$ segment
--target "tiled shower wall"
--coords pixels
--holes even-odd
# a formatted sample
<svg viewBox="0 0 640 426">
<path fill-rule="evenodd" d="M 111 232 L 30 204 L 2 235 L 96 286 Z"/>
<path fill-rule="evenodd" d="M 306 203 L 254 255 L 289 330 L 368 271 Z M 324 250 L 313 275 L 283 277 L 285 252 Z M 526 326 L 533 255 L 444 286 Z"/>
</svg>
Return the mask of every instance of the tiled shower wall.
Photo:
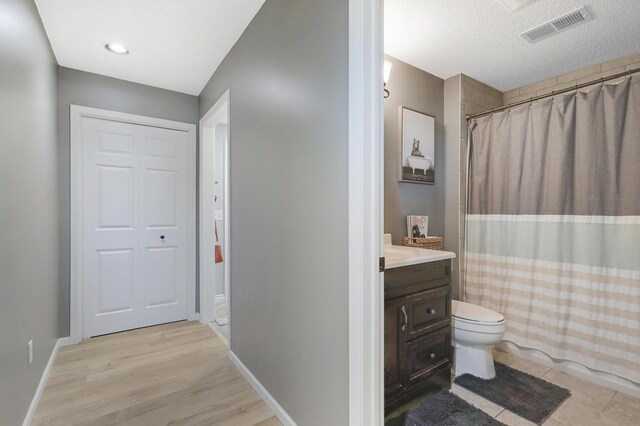
<svg viewBox="0 0 640 426">
<path fill-rule="evenodd" d="M 447 173 L 446 180 L 445 217 L 445 250 L 456 252 L 457 258 L 453 260 L 452 282 L 454 298 L 461 298 L 462 267 L 464 259 L 464 216 L 466 208 L 466 172 L 467 150 L 467 126 L 466 115 L 498 107 L 503 105 L 503 96 L 501 92 L 463 74 L 449 78 L 445 82 L 445 121 L 446 145 L 445 152 Z"/>
<path fill-rule="evenodd" d="M 504 101 L 505 105 L 511 103 L 526 100 L 536 96 L 553 93 L 552 92 L 568 88 L 597 79 L 607 77 L 616 74 L 634 69 L 640 68 L 640 52 L 631 55 L 616 59 L 603 63 L 584 68 L 568 73 L 508 91 L 504 93 Z M 580 90 L 587 91 L 594 86 L 590 86 Z"/>
</svg>

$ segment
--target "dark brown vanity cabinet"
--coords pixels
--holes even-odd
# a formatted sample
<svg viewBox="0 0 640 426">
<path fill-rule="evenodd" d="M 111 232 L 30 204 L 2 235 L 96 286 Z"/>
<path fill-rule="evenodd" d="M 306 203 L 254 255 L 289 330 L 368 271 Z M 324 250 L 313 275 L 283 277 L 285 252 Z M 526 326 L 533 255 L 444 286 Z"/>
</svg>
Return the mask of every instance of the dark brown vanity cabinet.
<svg viewBox="0 0 640 426">
<path fill-rule="evenodd" d="M 449 388 L 451 384 L 451 345 L 450 314 L 451 305 L 450 290 L 450 279 L 451 263 L 449 259 L 385 270 L 384 348 L 385 412 L 389 412 L 419 395 L 434 389 Z"/>
</svg>

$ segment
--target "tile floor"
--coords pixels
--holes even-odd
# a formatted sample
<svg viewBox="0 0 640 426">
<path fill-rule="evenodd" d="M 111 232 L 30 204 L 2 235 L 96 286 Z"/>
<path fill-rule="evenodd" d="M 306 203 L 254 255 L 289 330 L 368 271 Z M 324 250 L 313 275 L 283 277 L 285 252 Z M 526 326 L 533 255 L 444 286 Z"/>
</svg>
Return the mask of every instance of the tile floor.
<svg viewBox="0 0 640 426">
<path fill-rule="evenodd" d="M 591 383 L 508 353 L 495 350 L 494 355 L 495 360 L 511 367 L 533 375 L 570 390 L 572 396 L 560 406 L 544 424 L 546 426 L 632 426 L 640 425 L 640 399 L 635 398 Z M 473 405 L 500 421 L 510 426 L 526 426 L 534 424 L 495 404 L 455 384 L 453 384 L 451 391 Z"/>
<path fill-rule="evenodd" d="M 214 326 L 224 337 L 228 339 L 229 328 L 228 305 L 225 297 L 220 298 L 216 296 L 215 305 L 215 317 Z"/>
<path fill-rule="evenodd" d="M 550 416 L 543 426 L 640 426 L 640 399 L 635 398 L 594 384 L 552 369 L 548 367 L 516 356 L 510 353 L 494 350 L 494 359 L 499 362 L 532 375 L 536 376 L 570 390 L 572 395 Z M 535 426 L 533 423 L 474 393 L 454 383 L 450 391 L 508 426 Z M 389 426 L 401 426 L 404 422 L 402 413 L 407 411 L 433 396 L 436 392 L 419 397 L 396 410 L 387 417 L 385 424 Z"/>
</svg>

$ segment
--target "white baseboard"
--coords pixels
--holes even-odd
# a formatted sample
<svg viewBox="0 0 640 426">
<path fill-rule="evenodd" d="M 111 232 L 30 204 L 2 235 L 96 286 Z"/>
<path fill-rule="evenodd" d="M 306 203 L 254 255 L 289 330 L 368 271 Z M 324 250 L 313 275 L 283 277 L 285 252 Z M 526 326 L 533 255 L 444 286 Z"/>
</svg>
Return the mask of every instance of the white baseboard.
<svg viewBox="0 0 640 426">
<path fill-rule="evenodd" d="M 555 360 L 543 352 L 535 349 L 522 348 L 511 342 L 504 341 L 496 347 L 501 350 L 538 363 L 579 378 L 593 383 L 631 396 L 636 398 L 640 398 L 640 385 L 628 380 L 609 373 L 593 370 L 579 363 L 566 360 Z"/>
<path fill-rule="evenodd" d="M 70 337 L 64 337 L 58 339 L 58 348 L 68 346 L 72 344 L 73 344 Z"/>
<path fill-rule="evenodd" d="M 208 325 L 214 332 L 223 342 L 228 348 L 229 345 L 228 338 L 220 331 L 214 323 L 202 323 Z"/>
<path fill-rule="evenodd" d="M 229 351 L 228 355 L 230 359 L 236 366 L 246 379 L 270 408 L 283 424 L 285 426 L 296 426 L 296 424 L 293 420 L 264 387 L 232 351 Z"/>
<path fill-rule="evenodd" d="M 51 370 L 60 347 L 70 345 L 70 340 L 69 336 L 64 338 L 59 338 L 56 342 L 52 351 L 50 357 L 44 370 L 37 388 L 26 415 L 22 426 L 30 426 L 38 405 L 47 383 Z"/>
</svg>

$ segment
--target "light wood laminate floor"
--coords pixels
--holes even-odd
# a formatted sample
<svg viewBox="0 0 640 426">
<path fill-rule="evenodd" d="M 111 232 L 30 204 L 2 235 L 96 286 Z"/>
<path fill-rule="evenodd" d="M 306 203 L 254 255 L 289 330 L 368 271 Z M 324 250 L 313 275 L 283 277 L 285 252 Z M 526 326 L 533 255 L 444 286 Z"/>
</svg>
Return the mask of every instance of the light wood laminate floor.
<svg viewBox="0 0 640 426">
<path fill-rule="evenodd" d="M 76 345 L 61 348 L 34 417 L 33 425 L 159 425 L 253 425 L 268 426 L 281 424 L 271 411 L 228 358 L 227 348 L 209 327 L 200 323 L 184 321 L 93 338 Z"/>
</svg>

